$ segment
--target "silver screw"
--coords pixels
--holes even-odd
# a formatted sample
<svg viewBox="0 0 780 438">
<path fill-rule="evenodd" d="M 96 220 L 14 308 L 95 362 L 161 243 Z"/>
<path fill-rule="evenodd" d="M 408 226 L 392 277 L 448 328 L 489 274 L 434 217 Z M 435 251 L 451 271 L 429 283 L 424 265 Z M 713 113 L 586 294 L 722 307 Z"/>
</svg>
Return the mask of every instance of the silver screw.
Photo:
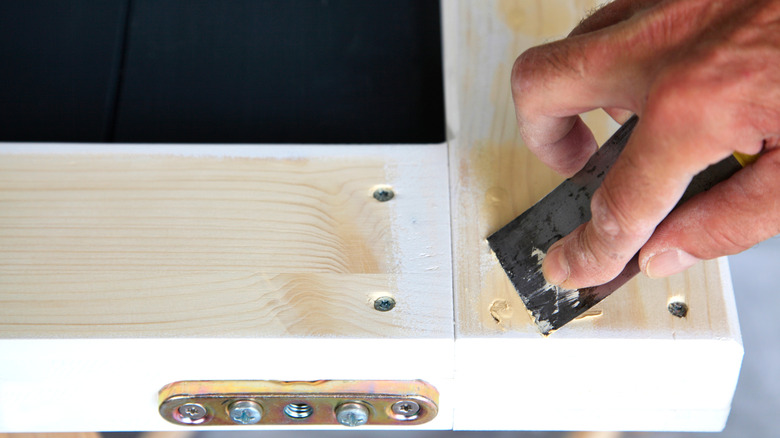
<svg viewBox="0 0 780 438">
<path fill-rule="evenodd" d="M 189 423 L 196 422 L 202 419 L 207 416 L 207 411 L 205 407 L 200 404 L 196 403 L 187 403 L 182 405 L 178 409 L 178 413 L 182 416 L 181 422 Z"/>
<path fill-rule="evenodd" d="M 669 303 L 667 308 L 670 313 L 678 318 L 682 318 L 686 316 L 688 311 L 688 307 L 686 303 L 678 301 L 673 302 Z"/>
<path fill-rule="evenodd" d="M 392 405 L 391 409 L 394 414 L 401 419 L 411 419 L 417 415 L 420 411 L 420 406 L 417 402 L 410 400 L 402 400 L 397 402 Z"/>
<path fill-rule="evenodd" d="M 262 419 L 263 411 L 261 406 L 256 402 L 249 400 L 240 400 L 231 404 L 228 411 L 230 417 L 235 423 L 247 425 L 256 424 Z"/>
<path fill-rule="evenodd" d="M 367 423 L 369 415 L 369 411 L 363 404 L 354 402 L 348 402 L 337 407 L 336 412 L 336 417 L 339 423 L 345 426 L 354 427 L 362 425 Z"/>
<path fill-rule="evenodd" d="M 378 311 L 385 312 L 392 310 L 396 306 L 396 302 L 394 298 L 389 296 L 378 297 L 374 302 L 374 309 Z"/>
<path fill-rule="evenodd" d="M 377 201 L 382 202 L 386 202 L 394 198 L 394 192 L 391 188 L 387 187 L 379 187 L 373 192 L 373 196 Z"/>
</svg>

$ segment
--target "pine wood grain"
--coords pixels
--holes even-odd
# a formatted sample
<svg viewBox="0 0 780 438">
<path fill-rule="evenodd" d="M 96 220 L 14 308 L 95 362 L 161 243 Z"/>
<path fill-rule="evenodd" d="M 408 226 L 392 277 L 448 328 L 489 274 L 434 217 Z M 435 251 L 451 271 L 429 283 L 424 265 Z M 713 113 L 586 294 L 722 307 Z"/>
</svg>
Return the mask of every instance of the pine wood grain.
<svg viewBox="0 0 780 438">
<path fill-rule="evenodd" d="M 132 145 L 0 144 L 0 430 L 12 432 L 102 430 L 182 430 L 159 416 L 157 393 L 164 385 L 181 380 L 320 380 L 324 379 L 403 380 L 425 379 L 441 392 L 440 414 L 424 428 L 446 429 L 452 426 L 453 315 L 446 145 L 297 146 L 249 145 Z M 44 418 L 26 407 L 41 400 L 62 407 Z M 393 296 L 397 305 L 388 313 L 375 310 L 372 302 L 380 296 Z M 381 203 L 371 196 L 377 186 L 392 187 L 396 197 Z M 77 415 L 82 406 L 90 406 L 90 416 Z"/>
<path fill-rule="evenodd" d="M 441 193 L 399 192 L 393 201 L 382 203 L 372 197 L 374 185 L 397 181 L 398 165 L 409 166 L 401 146 L 395 156 L 369 153 L 356 157 L 231 158 L 129 154 L 5 154 L 0 160 L 0 335 L 7 338 L 70 337 L 258 336 L 447 337 L 451 320 L 446 229 L 436 230 L 434 210 L 439 207 L 439 221 L 446 225 L 446 200 L 429 199 Z M 437 163 L 421 149 L 424 161 L 412 164 L 429 170 L 418 182 L 446 193 L 446 163 Z M 405 254 L 398 243 L 417 235 L 426 235 L 428 248 L 439 255 Z M 382 295 L 395 296 L 399 305 L 391 312 L 377 312 L 372 301 Z M 421 298 L 416 290 L 432 291 Z"/>
</svg>

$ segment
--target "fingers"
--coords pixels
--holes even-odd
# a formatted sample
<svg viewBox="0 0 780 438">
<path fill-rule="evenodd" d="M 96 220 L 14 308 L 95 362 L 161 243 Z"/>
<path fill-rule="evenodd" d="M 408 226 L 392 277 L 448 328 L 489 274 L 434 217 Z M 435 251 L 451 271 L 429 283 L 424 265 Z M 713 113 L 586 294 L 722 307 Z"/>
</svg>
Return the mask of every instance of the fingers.
<svg viewBox="0 0 780 438">
<path fill-rule="evenodd" d="M 596 108 L 605 107 L 610 115 L 619 123 L 623 123 L 638 109 L 629 103 L 637 93 L 631 93 L 628 83 L 631 71 L 624 66 L 631 63 L 622 54 L 631 52 L 618 50 L 604 51 L 601 47 L 606 41 L 602 38 L 587 37 L 571 38 L 624 21 L 637 11 L 660 0 L 617 0 L 604 6 L 578 25 L 565 40 L 525 52 L 515 62 L 512 74 L 512 87 L 518 123 L 525 143 L 543 162 L 564 176 L 571 176 L 583 166 L 598 147 L 591 132 L 577 114 Z"/>
<path fill-rule="evenodd" d="M 666 2 L 658 0 L 618 0 L 601 9 L 575 29 L 572 37 L 525 51 L 515 62 L 512 73 L 512 90 L 520 133 L 527 147 L 549 166 L 566 175 L 570 175 L 585 163 L 588 155 L 594 150 L 592 134 L 577 119 L 576 115 L 597 108 L 605 108 L 618 121 L 624 121 L 630 113 L 642 114 L 648 91 L 659 65 L 667 59 L 676 59 L 680 43 L 700 31 L 699 26 L 705 27 L 703 16 L 712 13 L 707 2 Z"/>
<path fill-rule="evenodd" d="M 674 211 L 661 223 L 652 237 L 640 251 L 640 268 L 649 276 L 655 278 L 663 277 L 683 271 L 701 259 L 711 259 L 722 255 L 739 253 L 761 241 L 780 233 L 780 204 L 777 200 L 780 183 L 780 149 L 775 149 L 765 154 L 755 163 L 742 170 L 728 180 L 717 185 L 712 189 L 693 198 Z"/>
<path fill-rule="evenodd" d="M 606 3 L 597 9 L 584 19 L 572 30 L 568 36 L 571 37 L 596 31 L 622 22 L 630 18 L 638 12 L 653 6 L 662 0 L 616 0 Z M 617 108 L 604 108 L 608 115 L 619 124 L 624 124 L 630 117 L 634 115 L 633 111 Z"/>
<path fill-rule="evenodd" d="M 537 129 L 544 129 L 551 140 L 545 144 L 535 143 L 535 147 L 530 146 L 540 160 L 545 163 L 558 173 L 566 177 L 570 177 L 576 173 L 598 149 L 598 145 L 591 131 L 578 115 L 565 119 L 539 118 L 536 125 Z"/>
<path fill-rule="evenodd" d="M 577 115 L 588 110 L 604 107 L 637 110 L 637 105 L 633 104 L 640 82 L 631 68 L 619 68 L 620 65 L 629 64 L 626 52 L 602 50 L 601 41 L 584 36 L 528 50 L 516 60 L 512 74 L 512 90 L 520 133 L 527 147 L 546 164 L 568 177 L 581 168 L 597 147 L 593 135 Z"/>
<path fill-rule="evenodd" d="M 567 176 L 580 168 L 595 149 L 592 135 L 576 115 L 595 108 L 604 108 L 614 119 L 623 122 L 632 112 L 641 116 L 631 139 L 591 200 L 592 219 L 552 246 L 543 261 L 543 273 L 549 282 L 571 290 L 605 283 L 614 278 L 640 249 L 640 266 L 648 275 L 658 277 L 680 271 L 700 259 L 738 252 L 780 231 L 780 203 L 772 199 L 780 182 L 780 152 L 768 152 L 756 164 L 708 192 L 695 198 L 666 218 L 695 174 L 730 154 L 736 145 L 753 154 L 762 138 L 765 146 L 777 145 L 778 122 L 776 69 L 767 69 L 768 60 L 777 60 L 778 44 L 768 35 L 776 35 L 778 9 L 770 2 L 750 2 L 750 8 L 739 2 L 636 0 L 616 0 L 581 23 L 566 40 L 529 50 L 519 57 L 513 69 L 512 88 L 520 131 L 527 146 L 548 165 Z M 724 31 L 714 34 L 713 25 Z"/>
<path fill-rule="evenodd" d="M 551 246 L 543 263 L 543 272 L 549 282 L 571 290 L 606 283 L 620 273 L 625 265 L 649 239 L 656 227 L 673 208 L 693 176 L 710 163 L 718 161 L 725 152 L 714 148 L 701 153 L 701 145 L 706 144 L 713 139 L 691 133 L 707 132 L 707 127 L 692 125 L 691 120 L 681 120 L 678 111 L 670 110 L 683 102 L 691 101 L 691 96 L 665 98 L 660 104 L 649 105 L 646 116 L 640 119 L 629 142 L 600 187 L 594 194 L 591 204 L 592 220 Z M 680 96 L 682 90 L 671 94 Z"/>
</svg>

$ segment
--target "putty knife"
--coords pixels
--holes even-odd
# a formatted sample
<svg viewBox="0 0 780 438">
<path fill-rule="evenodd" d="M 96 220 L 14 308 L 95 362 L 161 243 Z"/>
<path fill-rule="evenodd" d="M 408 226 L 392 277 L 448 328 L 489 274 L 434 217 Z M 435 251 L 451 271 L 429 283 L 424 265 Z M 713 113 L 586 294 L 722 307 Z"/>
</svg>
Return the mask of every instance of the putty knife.
<svg viewBox="0 0 780 438">
<path fill-rule="evenodd" d="M 590 202 L 593 194 L 625 146 L 638 119 L 634 115 L 595 153 L 581 171 L 565 181 L 532 207 L 489 237 L 488 242 L 541 332 L 546 335 L 576 318 L 616 290 L 639 272 L 637 257 L 633 258 L 615 279 L 604 285 L 580 289 L 570 290 L 551 285 L 544 279 L 541 268 L 542 259 L 551 245 L 591 218 Z M 752 157 L 735 154 L 709 167 L 694 177 L 680 201 L 678 206 L 694 195 L 707 190 L 719 182 L 725 180 L 742 168 Z"/>
</svg>

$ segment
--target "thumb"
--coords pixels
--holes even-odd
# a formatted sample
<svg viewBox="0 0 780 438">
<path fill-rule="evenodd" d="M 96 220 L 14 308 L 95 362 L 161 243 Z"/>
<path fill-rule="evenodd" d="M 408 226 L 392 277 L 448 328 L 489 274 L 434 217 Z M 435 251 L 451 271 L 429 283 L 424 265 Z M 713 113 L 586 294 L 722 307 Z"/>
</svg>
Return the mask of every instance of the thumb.
<svg viewBox="0 0 780 438">
<path fill-rule="evenodd" d="M 676 204 L 693 176 L 709 164 L 720 160 L 727 151 L 709 138 L 695 133 L 707 131 L 671 111 L 663 111 L 665 102 L 640 118 L 625 148 L 605 178 L 601 186 L 594 194 L 591 201 L 591 220 L 551 246 L 542 264 L 543 275 L 550 283 L 569 289 L 577 289 L 606 283 L 620 273 L 627 263 L 648 241 L 656 229 Z M 671 103 L 683 97 L 675 96 Z"/>
<path fill-rule="evenodd" d="M 701 259 L 708 259 L 737 253 L 749 248 L 757 243 L 780 233 L 780 203 L 778 199 L 780 183 L 780 148 L 765 153 L 759 160 L 708 191 L 693 198 L 672 212 L 659 226 L 640 252 L 639 262 L 643 272 L 654 278 L 664 277 L 683 271 Z"/>
</svg>

